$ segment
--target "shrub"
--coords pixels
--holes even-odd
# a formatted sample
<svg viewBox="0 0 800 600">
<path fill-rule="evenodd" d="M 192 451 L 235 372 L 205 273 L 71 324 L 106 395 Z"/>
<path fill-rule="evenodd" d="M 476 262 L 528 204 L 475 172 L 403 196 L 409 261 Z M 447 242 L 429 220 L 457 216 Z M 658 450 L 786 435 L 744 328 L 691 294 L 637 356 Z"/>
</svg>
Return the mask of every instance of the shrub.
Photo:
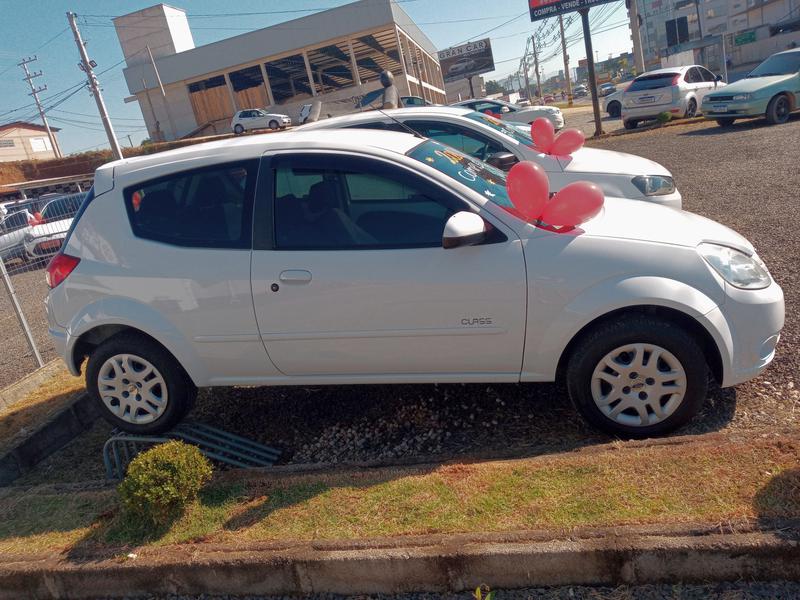
<svg viewBox="0 0 800 600">
<path fill-rule="evenodd" d="M 194 446 L 178 441 L 170 441 L 154 447 L 138 455 L 131 461 L 125 478 L 118 488 L 124 510 L 128 515 L 157 526 L 163 526 L 185 509 L 188 504 L 195 499 L 203 485 L 210 480 L 212 473 L 212 466 L 206 457 Z"/>
<path fill-rule="evenodd" d="M 657 117 L 658 122 L 663 125 L 664 124 L 669 122 L 672 118 L 672 117 L 671 113 L 665 111 L 660 113 Z"/>
</svg>

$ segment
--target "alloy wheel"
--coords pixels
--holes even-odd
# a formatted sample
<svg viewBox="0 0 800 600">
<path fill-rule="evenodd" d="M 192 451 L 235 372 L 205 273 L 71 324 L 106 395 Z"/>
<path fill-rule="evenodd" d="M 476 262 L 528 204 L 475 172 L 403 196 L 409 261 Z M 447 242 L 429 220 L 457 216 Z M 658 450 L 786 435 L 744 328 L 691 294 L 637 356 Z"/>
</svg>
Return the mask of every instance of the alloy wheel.
<svg viewBox="0 0 800 600">
<path fill-rule="evenodd" d="M 168 392 L 166 383 L 160 372 L 148 360 L 132 354 L 117 354 L 106 360 L 100 368 L 97 379 L 99 394 L 104 404 L 113 415 L 126 422 L 139 425 L 151 423 L 159 418 L 165 411 L 168 401 Z"/>
<path fill-rule="evenodd" d="M 622 425 L 633 427 L 644 427 L 660 423 L 673 415 L 680 405 L 686 393 L 687 377 L 684 368 L 678 359 L 666 349 L 656 345 L 644 343 L 636 343 L 619 347 L 606 354 L 596 366 L 591 378 L 591 394 L 596 405 L 607 418 Z"/>
</svg>

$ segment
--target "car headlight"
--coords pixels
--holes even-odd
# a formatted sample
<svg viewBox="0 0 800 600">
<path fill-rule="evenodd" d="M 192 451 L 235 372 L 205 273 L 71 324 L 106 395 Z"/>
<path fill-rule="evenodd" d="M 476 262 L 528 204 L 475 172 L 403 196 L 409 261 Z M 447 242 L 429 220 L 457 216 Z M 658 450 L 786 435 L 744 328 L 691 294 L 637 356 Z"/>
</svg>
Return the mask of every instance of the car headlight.
<svg viewBox="0 0 800 600">
<path fill-rule="evenodd" d="M 735 95 L 732 97 L 733 101 L 743 102 L 746 101 L 750 100 L 751 96 L 751 94 L 747 93 L 743 93 L 745 94 L 739 94 Z"/>
<path fill-rule="evenodd" d="M 729 247 L 711 243 L 701 243 L 698 247 L 698 251 L 708 264 L 728 283 L 738 288 L 754 290 L 768 287 L 771 282 L 771 277 L 764 263 L 755 255 L 749 256 L 743 252 Z"/>
<path fill-rule="evenodd" d="M 659 196 L 672 194 L 676 190 L 673 178 L 666 176 L 638 176 L 633 178 L 632 183 L 646 196 Z"/>
</svg>

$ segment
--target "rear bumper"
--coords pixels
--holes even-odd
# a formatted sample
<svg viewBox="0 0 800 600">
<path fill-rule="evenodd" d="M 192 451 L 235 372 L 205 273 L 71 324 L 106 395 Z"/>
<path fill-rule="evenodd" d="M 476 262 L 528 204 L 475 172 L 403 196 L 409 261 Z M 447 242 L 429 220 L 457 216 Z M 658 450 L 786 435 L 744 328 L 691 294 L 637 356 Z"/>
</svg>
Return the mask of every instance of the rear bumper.
<svg viewBox="0 0 800 600">
<path fill-rule="evenodd" d="M 637 119 L 638 120 L 655 120 L 659 114 L 666 112 L 670 113 L 673 117 L 684 116 L 686 109 L 681 103 L 669 103 L 671 104 L 650 105 L 631 107 L 627 107 L 623 105 L 621 115 L 623 120 Z"/>
</svg>

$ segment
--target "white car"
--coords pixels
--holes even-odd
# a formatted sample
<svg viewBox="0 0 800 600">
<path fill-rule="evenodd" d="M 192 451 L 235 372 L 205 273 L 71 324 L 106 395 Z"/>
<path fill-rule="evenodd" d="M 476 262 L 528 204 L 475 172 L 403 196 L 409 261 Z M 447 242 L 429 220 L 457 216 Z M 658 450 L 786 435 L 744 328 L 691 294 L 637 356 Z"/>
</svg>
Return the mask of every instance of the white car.
<svg viewBox="0 0 800 600">
<path fill-rule="evenodd" d="M 611 118 L 620 118 L 622 111 L 622 102 L 623 94 L 630 84 L 630 82 L 626 82 L 618 85 L 617 90 L 602 99 L 604 102 L 603 109 Z"/>
<path fill-rule="evenodd" d="M 34 218 L 31 222 L 32 226 L 24 233 L 24 247 L 27 260 L 41 261 L 48 259 L 59 250 L 75 217 L 87 193 L 78 193 L 58 197 L 47 203 L 40 212 L 34 214 Z"/>
<path fill-rule="evenodd" d="M 607 195 L 648 201 L 676 208 L 682 208 L 682 197 L 676 187 L 671 173 L 661 165 L 648 159 L 628 154 L 593 148 L 582 148 L 569 157 L 553 157 L 537 151 L 532 140 L 529 126 L 503 122 L 488 115 L 465 108 L 443 107 L 418 107 L 401 109 L 360 113 L 327 119 L 303 126 L 300 131 L 336 128 L 368 128 L 401 131 L 412 130 L 443 143 L 504 170 L 509 170 L 517 161 L 528 160 L 538 163 L 547 171 L 552 190 L 556 191 L 573 181 L 587 180 L 598 184 Z"/>
<path fill-rule="evenodd" d="M 659 69 L 645 73 L 635 78 L 623 94 L 621 115 L 625 129 L 635 129 L 640 121 L 656 119 L 661 113 L 669 113 L 673 118 L 678 117 L 692 118 L 696 116 L 706 94 L 726 85 L 721 78 L 702 66 L 697 65 Z"/>
<path fill-rule="evenodd" d="M 500 100 L 479 99 L 459 102 L 450 105 L 456 107 L 464 107 L 482 113 L 490 112 L 500 116 L 501 120 L 517 123 L 530 124 L 541 116 L 550 120 L 556 130 L 563 128 L 565 123 L 563 115 L 559 107 L 539 105 L 523 107 Z"/>
<path fill-rule="evenodd" d="M 462 58 L 450 65 L 448 70 L 448 74 L 453 75 L 468 72 L 474 70 L 476 66 L 476 62 L 474 60 L 467 58 Z"/>
<path fill-rule="evenodd" d="M 17 258 L 18 259 L 26 260 L 26 256 L 24 246 L 24 236 L 31 226 L 29 222 L 33 219 L 33 215 L 27 210 L 19 210 L 21 211 L 12 212 L 0 218 L 0 260 L 7 261 Z"/>
<path fill-rule="evenodd" d="M 97 169 L 93 192 L 59 254 L 49 263 L 46 305 L 50 335 L 71 372 L 77 375 L 86 356 L 87 389 L 110 422 L 127 431 L 152 434 L 170 428 L 189 410 L 198 386 L 482 382 L 546 382 L 564 378 L 572 401 L 592 424 L 614 434 L 639 437 L 663 434 L 689 421 L 705 401 L 709 371 L 725 387 L 757 377 L 773 358 L 784 319 L 784 296 L 749 242 L 726 227 L 699 216 L 644 202 L 607 198 L 602 212 L 569 233 L 553 233 L 514 216 L 504 173 L 436 141 L 401 133 L 369 130 L 314 130 L 213 142 L 109 163 Z"/>
<path fill-rule="evenodd" d="M 237 134 L 241 134 L 248 130 L 267 129 L 275 130 L 291 126 L 292 120 L 288 115 L 276 113 L 269 113 L 260 109 L 247 109 L 238 111 L 235 113 L 231 122 L 231 129 Z"/>
</svg>

